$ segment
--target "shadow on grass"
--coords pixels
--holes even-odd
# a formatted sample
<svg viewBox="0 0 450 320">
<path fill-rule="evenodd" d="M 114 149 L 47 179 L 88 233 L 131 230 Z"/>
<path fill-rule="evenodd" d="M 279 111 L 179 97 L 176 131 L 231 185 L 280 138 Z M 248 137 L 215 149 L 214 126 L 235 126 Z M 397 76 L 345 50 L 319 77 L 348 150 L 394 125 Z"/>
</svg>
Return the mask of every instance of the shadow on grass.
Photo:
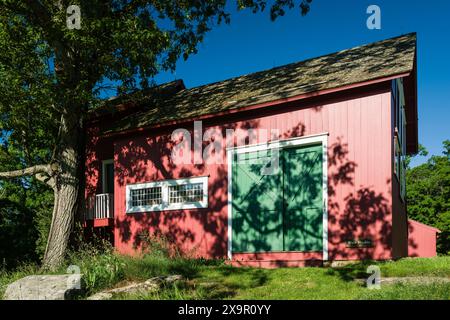
<svg viewBox="0 0 450 320">
<path fill-rule="evenodd" d="M 236 296 L 240 290 L 253 289 L 267 284 L 270 280 L 269 270 L 253 268 L 247 268 L 243 267 L 237 268 L 223 264 L 212 268 L 204 267 L 201 273 L 194 281 L 198 287 L 200 287 L 207 299 L 221 299 L 232 298 Z"/>
<path fill-rule="evenodd" d="M 329 267 L 326 272 L 327 275 L 334 276 L 338 276 L 342 280 L 347 282 L 354 281 L 358 279 L 366 279 L 371 274 L 367 273 L 367 268 L 371 265 L 376 265 L 380 266 L 380 262 L 368 260 L 369 261 L 363 261 L 339 267 Z M 361 284 L 364 285 L 366 284 Z"/>
</svg>

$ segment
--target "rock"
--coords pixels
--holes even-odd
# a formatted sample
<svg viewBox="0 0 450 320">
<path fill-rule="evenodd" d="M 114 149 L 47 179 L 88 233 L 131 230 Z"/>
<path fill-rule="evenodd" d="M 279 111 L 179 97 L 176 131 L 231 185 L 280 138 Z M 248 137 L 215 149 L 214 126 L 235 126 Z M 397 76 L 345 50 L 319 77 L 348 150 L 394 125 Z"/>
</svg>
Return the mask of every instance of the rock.
<svg viewBox="0 0 450 320">
<path fill-rule="evenodd" d="M 87 300 L 108 300 L 112 298 L 113 296 L 113 294 L 112 293 L 104 292 L 99 292 L 87 298 Z"/>
<path fill-rule="evenodd" d="M 81 292 L 81 279 L 82 275 L 78 274 L 67 274 L 63 275 L 39 275 L 27 276 L 8 285 L 3 297 L 4 300 L 67 300 L 74 297 Z"/>
<path fill-rule="evenodd" d="M 133 283 L 125 286 L 107 290 L 95 294 L 87 298 L 89 300 L 105 300 L 110 299 L 116 294 L 124 293 L 127 294 L 141 293 L 145 293 L 158 290 L 164 286 L 170 284 L 183 280 L 183 277 L 180 275 L 173 275 L 169 276 L 163 276 L 151 278 L 143 282 L 137 283 Z"/>
<path fill-rule="evenodd" d="M 357 264 L 361 262 L 362 261 L 356 260 L 350 260 L 346 261 L 342 260 L 337 260 L 333 261 L 324 261 L 323 265 L 324 267 L 339 268 L 345 267 L 351 265 Z"/>
</svg>

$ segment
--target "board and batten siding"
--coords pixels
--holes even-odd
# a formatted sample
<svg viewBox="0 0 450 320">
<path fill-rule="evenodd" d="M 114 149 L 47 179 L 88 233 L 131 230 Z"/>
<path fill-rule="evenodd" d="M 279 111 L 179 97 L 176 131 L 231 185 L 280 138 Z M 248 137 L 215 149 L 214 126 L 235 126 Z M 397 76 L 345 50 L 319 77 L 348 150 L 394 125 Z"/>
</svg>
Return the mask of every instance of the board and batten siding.
<svg viewBox="0 0 450 320">
<path fill-rule="evenodd" d="M 234 128 L 277 129 L 282 139 L 328 133 L 328 259 L 388 259 L 392 257 L 392 142 L 390 94 L 388 86 L 352 95 L 350 91 L 330 98 L 316 99 L 313 104 L 307 105 L 305 101 L 291 102 L 285 106 L 281 104 L 267 111 L 256 111 L 215 118 L 203 122 L 203 130 L 214 128 L 225 134 L 225 129 Z M 227 258 L 228 210 L 228 175 L 225 140 L 222 143 L 224 164 L 175 165 L 170 161 L 171 147 L 170 138 L 171 132 L 179 126 L 193 132 L 193 122 L 170 128 L 144 131 L 130 135 L 117 137 L 114 141 L 115 189 L 115 209 L 114 242 L 118 252 L 130 254 L 136 253 L 136 249 L 144 244 L 146 232 L 162 234 L 174 245 L 193 256 L 211 258 Z M 136 213 L 126 214 L 126 185 L 168 179 L 175 179 L 193 176 L 208 176 L 208 208 L 200 209 Z M 258 253 L 262 258 L 287 260 L 320 259 L 323 253 L 306 253 Z M 367 243 L 371 244 L 351 247 L 351 243 Z M 257 255 L 245 256 L 240 258 L 258 259 Z"/>
</svg>

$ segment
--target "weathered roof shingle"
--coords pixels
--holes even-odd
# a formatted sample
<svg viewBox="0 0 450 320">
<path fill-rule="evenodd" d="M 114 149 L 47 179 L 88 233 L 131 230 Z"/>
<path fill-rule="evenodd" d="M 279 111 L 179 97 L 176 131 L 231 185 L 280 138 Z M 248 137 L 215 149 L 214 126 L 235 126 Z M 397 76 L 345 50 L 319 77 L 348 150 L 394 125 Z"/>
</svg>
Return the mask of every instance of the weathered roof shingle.
<svg viewBox="0 0 450 320">
<path fill-rule="evenodd" d="M 209 114 L 218 113 L 247 106 L 263 103 L 328 89 L 332 89 L 395 75 L 411 72 L 414 64 L 416 43 L 416 33 L 401 36 L 311 59 L 282 66 L 271 69 L 189 89 L 183 89 L 171 95 L 161 96 L 148 96 L 140 102 L 141 106 L 137 112 L 124 117 L 103 132 L 107 134 L 132 129 L 151 126 L 177 120 L 190 119 Z"/>
</svg>

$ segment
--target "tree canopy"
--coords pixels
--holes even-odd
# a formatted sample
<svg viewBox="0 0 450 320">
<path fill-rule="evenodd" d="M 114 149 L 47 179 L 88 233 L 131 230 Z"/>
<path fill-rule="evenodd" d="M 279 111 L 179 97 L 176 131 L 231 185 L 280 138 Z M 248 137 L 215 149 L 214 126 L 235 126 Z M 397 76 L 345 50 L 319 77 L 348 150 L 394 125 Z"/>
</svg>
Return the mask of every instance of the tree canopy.
<svg viewBox="0 0 450 320">
<path fill-rule="evenodd" d="M 431 156 L 427 162 L 413 168 L 408 168 L 406 173 L 407 187 L 407 195 L 408 217 L 418 221 L 435 227 L 442 230 L 438 237 L 438 253 L 447 254 L 450 252 L 450 139 L 443 142 L 444 151 L 442 156 L 437 155 Z M 421 147 L 421 155 L 427 155 L 425 148 Z"/>
<path fill-rule="evenodd" d="M 0 0 L 0 121 L 0 179 L 13 179 L 18 184 L 26 188 L 38 181 L 45 183 L 53 194 L 54 202 L 49 235 L 44 257 L 44 266 L 54 268 L 62 261 L 80 201 L 84 144 L 84 121 L 88 110 L 97 104 L 101 93 L 109 89 L 116 90 L 118 95 L 154 85 L 154 75 L 164 70 L 175 70 L 177 59 L 195 54 L 206 33 L 217 24 L 231 22 L 225 0 L 202 1 L 198 0 L 174 1 L 164 0 Z M 264 0 L 236 0 L 235 5 L 240 9 L 249 9 L 256 13 L 269 7 L 272 21 L 297 5 L 302 15 L 308 12 L 311 0 L 277 0 L 269 2 Z M 70 28 L 68 21 L 68 8 L 74 5 L 80 9 L 80 28 Z M 5 188 L 5 182 L 0 187 Z"/>
</svg>

